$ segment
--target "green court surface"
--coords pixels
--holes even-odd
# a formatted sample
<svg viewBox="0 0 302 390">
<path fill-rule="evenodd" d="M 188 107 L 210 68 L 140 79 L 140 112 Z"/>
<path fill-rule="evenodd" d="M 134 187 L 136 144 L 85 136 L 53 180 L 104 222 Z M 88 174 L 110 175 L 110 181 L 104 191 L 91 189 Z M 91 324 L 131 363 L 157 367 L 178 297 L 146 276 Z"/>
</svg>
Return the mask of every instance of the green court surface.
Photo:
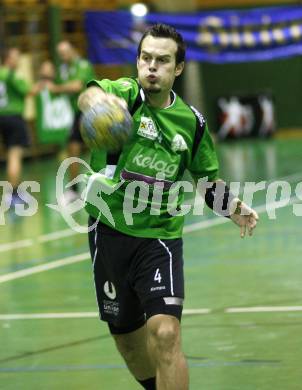
<svg viewBox="0 0 302 390">
<path fill-rule="evenodd" d="M 188 216 L 184 233 L 186 293 L 185 310 L 182 322 L 183 347 L 190 369 L 190 390 L 302 390 L 302 352 L 301 341 L 302 309 L 301 226 L 302 216 L 296 216 L 302 206 L 302 185 L 297 186 L 302 180 L 302 139 L 235 142 L 218 145 L 222 178 L 239 182 L 280 180 L 288 182 L 291 197 L 276 210 L 276 219 L 271 219 L 275 205 L 270 202 L 268 212 L 266 206 L 266 191 L 259 191 L 255 196 L 254 206 L 259 211 L 260 221 L 253 238 L 240 239 L 238 228 L 226 219 L 217 217 L 208 210 L 204 216 Z M 18 218 L 9 213 L 5 214 L 5 225 L 0 226 L 0 389 L 44 389 L 135 390 L 140 388 L 129 374 L 121 358 L 116 351 L 106 325 L 98 320 L 86 234 L 72 232 L 59 213 L 47 207 L 46 203 L 55 203 L 55 177 L 58 163 L 54 158 L 25 162 L 24 180 L 37 180 L 41 186 L 41 192 L 33 194 L 38 201 L 38 211 L 34 216 Z M 85 225 L 87 217 L 84 211 L 77 214 L 78 221 Z"/>
</svg>

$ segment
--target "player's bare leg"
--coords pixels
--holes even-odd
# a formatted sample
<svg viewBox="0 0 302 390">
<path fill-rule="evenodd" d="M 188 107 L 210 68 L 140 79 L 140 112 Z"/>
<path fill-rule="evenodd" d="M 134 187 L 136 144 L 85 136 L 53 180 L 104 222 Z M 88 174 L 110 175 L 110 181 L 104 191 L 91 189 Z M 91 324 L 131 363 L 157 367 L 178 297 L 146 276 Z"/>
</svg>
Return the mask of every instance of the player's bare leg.
<svg viewBox="0 0 302 390">
<path fill-rule="evenodd" d="M 19 186 L 20 181 L 22 166 L 23 148 L 19 146 L 10 147 L 7 153 L 7 177 L 8 181 L 9 181 L 14 189 L 15 189 Z"/>
<path fill-rule="evenodd" d="M 146 325 L 135 331 L 130 333 L 119 335 L 113 335 L 118 349 L 125 361 L 130 371 L 137 380 L 143 380 L 157 376 L 156 377 L 157 390 L 188 390 L 189 382 L 187 365 L 183 354 L 181 350 L 180 323 L 175 317 L 167 315 L 157 315 L 152 317 L 148 320 Z"/>
<path fill-rule="evenodd" d="M 147 320 L 148 340 L 149 353 L 150 353 L 154 360 L 156 368 L 156 378 L 157 390 L 188 390 L 189 386 L 189 381 L 188 370 L 185 358 L 181 348 L 181 339 L 180 324 L 177 318 L 169 315 L 155 315 Z"/>
<path fill-rule="evenodd" d="M 117 335 L 113 335 L 116 345 L 118 349 L 125 361 L 130 371 L 136 379 L 140 381 L 155 377 L 155 369 L 153 364 L 149 356 L 147 345 L 147 329 L 146 325 L 145 325 L 133 332 L 125 334 Z"/>
</svg>

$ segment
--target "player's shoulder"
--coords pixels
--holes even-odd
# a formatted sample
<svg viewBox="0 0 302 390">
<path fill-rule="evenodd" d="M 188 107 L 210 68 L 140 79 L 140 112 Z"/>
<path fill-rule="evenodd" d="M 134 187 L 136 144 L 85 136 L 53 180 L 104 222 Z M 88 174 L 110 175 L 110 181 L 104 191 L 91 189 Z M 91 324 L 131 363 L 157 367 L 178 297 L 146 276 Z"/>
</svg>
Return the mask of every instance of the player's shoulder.
<svg viewBox="0 0 302 390">
<path fill-rule="evenodd" d="M 177 100 L 178 104 L 177 105 L 178 109 L 182 110 L 183 111 L 192 119 L 197 120 L 201 127 L 202 126 L 204 125 L 206 121 L 203 114 L 197 109 L 192 105 L 189 104 L 185 101 L 179 96 L 177 94 Z"/>
<path fill-rule="evenodd" d="M 127 89 L 132 88 L 135 84 L 131 78 L 124 77 L 117 79 L 113 80 L 108 78 L 104 78 L 99 80 L 91 80 L 102 84 L 109 84 L 113 85 L 122 89 Z"/>
<path fill-rule="evenodd" d="M 200 126 L 203 127 L 205 125 L 206 121 L 202 113 L 198 110 L 192 105 L 189 106 L 189 107 L 198 121 Z"/>
<path fill-rule="evenodd" d="M 139 93 L 139 86 L 137 82 L 134 78 L 127 77 L 123 77 L 118 79 L 113 82 L 114 86 L 121 94 L 125 94 L 131 98 L 135 98 Z"/>
<path fill-rule="evenodd" d="M 121 88 L 128 89 L 137 88 L 138 90 L 138 85 L 137 81 L 133 78 L 127 77 L 123 77 L 116 80 L 116 84 L 120 86 Z"/>
</svg>

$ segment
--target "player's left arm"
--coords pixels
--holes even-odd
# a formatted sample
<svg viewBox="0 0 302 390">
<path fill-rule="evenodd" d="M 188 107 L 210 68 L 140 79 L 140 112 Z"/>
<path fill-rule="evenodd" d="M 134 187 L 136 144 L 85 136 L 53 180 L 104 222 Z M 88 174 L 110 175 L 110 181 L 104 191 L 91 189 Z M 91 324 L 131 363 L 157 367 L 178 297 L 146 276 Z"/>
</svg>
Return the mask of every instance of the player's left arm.
<svg viewBox="0 0 302 390">
<path fill-rule="evenodd" d="M 243 238 L 247 233 L 251 236 L 259 218 L 257 212 L 233 195 L 225 182 L 219 179 L 218 171 L 219 165 L 214 144 L 206 123 L 200 113 L 198 119 L 195 137 L 193 144 L 196 142 L 196 133 L 198 142 L 196 148 L 195 155 L 192 156 L 190 165 L 188 168 L 196 184 L 200 178 L 207 178 L 207 182 L 204 182 L 205 187 L 202 191 L 207 206 L 211 208 L 215 213 L 231 219 L 234 223 L 240 227 L 240 236 Z"/>
<path fill-rule="evenodd" d="M 240 234 L 241 238 L 244 238 L 247 232 L 251 237 L 259 219 L 257 212 L 231 193 L 229 188 L 223 180 L 218 179 L 207 183 L 204 195 L 205 201 L 208 207 L 209 207 L 218 214 L 231 219 L 234 223 L 240 227 Z"/>
</svg>

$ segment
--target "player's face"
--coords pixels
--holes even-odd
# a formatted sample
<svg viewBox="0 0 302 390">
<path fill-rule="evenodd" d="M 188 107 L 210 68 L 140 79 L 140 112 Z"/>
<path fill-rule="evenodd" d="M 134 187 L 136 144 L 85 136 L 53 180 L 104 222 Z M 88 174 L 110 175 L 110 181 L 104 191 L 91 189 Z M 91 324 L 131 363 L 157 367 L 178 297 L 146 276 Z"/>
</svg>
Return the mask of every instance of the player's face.
<svg viewBox="0 0 302 390">
<path fill-rule="evenodd" d="M 137 60 L 138 78 L 141 85 L 147 93 L 157 93 L 168 94 L 172 87 L 176 76 L 180 75 L 184 66 L 183 62 L 177 65 L 176 64 L 176 60 L 177 44 L 172 38 L 160 38 L 151 36 L 147 36 L 142 43 L 140 56 Z"/>
</svg>

